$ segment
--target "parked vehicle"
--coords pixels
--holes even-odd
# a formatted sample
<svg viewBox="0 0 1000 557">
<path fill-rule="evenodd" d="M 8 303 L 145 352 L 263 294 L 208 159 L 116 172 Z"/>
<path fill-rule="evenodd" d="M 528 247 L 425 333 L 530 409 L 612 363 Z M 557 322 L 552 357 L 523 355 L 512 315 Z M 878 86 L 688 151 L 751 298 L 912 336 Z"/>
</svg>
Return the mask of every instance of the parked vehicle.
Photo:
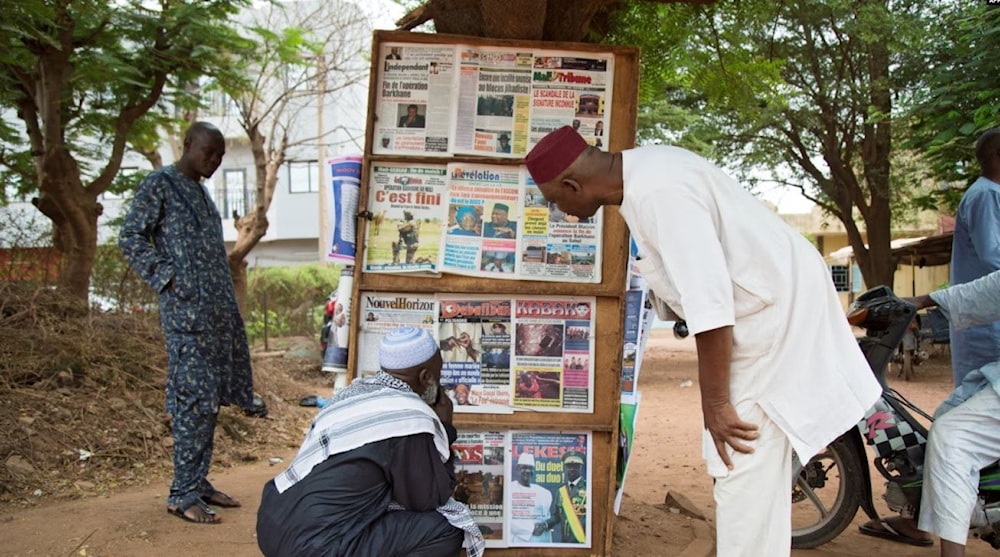
<svg viewBox="0 0 1000 557">
<path fill-rule="evenodd" d="M 910 412 L 915 412 L 931 422 L 932 418 L 886 384 L 886 370 L 916 314 L 915 308 L 898 297 L 886 286 L 865 291 L 852 306 L 847 319 L 854 325 L 865 328 L 866 333 L 858 342 L 883 390 L 882 396 L 856 427 L 845 433 L 803 466 L 796 461 L 793 476 L 793 503 L 798 521 L 793 523 L 792 547 L 813 548 L 834 539 L 852 522 L 859 505 L 871 519 L 879 519 L 874 507 L 866 444 L 875 452 L 874 466 L 885 480 L 886 490 L 882 496 L 890 509 L 905 517 L 915 517 L 919 513 L 925 449 L 928 431 Z M 972 535 L 990 543 L 993 548 L 1000 549 L 1000 486 L 996 485 L 1000 474 L 1000 467 L 995 463 L 981 472 L 978 506 L 972 521 Z"/>
</svg>

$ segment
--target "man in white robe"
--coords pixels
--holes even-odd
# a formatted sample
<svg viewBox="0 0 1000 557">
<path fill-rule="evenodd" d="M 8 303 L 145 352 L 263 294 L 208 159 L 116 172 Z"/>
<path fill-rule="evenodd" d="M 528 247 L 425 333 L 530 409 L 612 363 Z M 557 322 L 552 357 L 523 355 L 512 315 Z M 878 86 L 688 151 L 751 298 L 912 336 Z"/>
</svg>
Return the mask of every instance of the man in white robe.
<svg viewBox="0 0 1000 557">
<path fill-rule="evenodd" d="M 792 449 L 804 462 L 857 423 L 878 397 L 881 390 L 860 350 L 844 316 L 825 263 L 812 245 L 712 163 L 681 148 L 650 146 L 614 153 L 591 148 L 571 127 L 564 127 L 543 138 L 524 161 L 546 199 L 568 214 L 588 219 L 603 205 L 618 205 L 639 250 L 639 267 L 658 303 L 686 321 L 696 340 L 705 430 L 703 450 L 710 474 L 716 479 L 717 556 L 777 557 L 790 555 Z"/>
</svg>

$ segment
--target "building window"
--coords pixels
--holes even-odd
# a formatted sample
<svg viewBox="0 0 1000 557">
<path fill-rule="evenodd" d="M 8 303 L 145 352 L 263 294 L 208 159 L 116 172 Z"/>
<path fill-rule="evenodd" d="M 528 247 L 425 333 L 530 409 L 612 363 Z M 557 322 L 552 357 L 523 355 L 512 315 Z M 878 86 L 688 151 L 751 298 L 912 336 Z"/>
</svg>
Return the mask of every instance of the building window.
<svg viewBox="0 0 1000 557">
<path fill-rule="evenodd" d="M 293 194 L 302 193 L 319 193 L 320 183 L 319 167 L 317 161 L 290 161 L 285 164 L 280 174 L 281 179 L 288 185 L 288 191 Z"/>
<path fill-rule="evenodd" d="M 830 268 L 831 275 L 833 283 L 837 292 L 849 292 L 850 290 L 849 270 L 848 266 L 842 265 L 832 265 Z"/>
<path fill-rule="evenodd" d="M 249 213 L 254 202 L 252 194 L 246 184 L 246 169 L 223 169 L 222 188 L 215 188 L 215 201 L 218 209 L 223 219 L 237 218 L 233 215 L 243 216 Z"/>
<path fill-rule="evenodd" d="M 239 116 L 239 109 L 234 100 L 227 94 L 217 89 L 210 89 L 206 90 L 202 90 L 205 98 L 206 112 L 208 115 L 221 117 L 228 116 Z"/>
</svg>

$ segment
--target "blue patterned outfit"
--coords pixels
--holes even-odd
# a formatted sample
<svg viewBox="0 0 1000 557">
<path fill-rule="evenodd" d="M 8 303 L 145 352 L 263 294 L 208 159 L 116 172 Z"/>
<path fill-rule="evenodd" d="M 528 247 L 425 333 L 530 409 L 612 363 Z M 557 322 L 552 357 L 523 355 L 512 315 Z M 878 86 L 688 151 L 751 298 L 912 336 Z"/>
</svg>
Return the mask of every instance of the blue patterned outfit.
<svg viewBox="0 0 1000 557">
<path fill-rule="evenodd" d="M 223 238 L 221 218 L 203 185 L 186 176 L 172 165 L 153 172 L 142 181 L 121 230 L 119 245 L 127 261 L 159 295 L 161 323 L 165 334 L 169 368 L 166 389 L 166 412 L 172 416 L 173 454 L 175 473 L 167 503 L 169 507 L 187 508 L 201 496 L 206 498 L 216 491 L 206 479 L 211 461 L 216 420 L 220 406 L 234 405 L 246 409 L 252 408 L 253 393 L 252 370 L 244 325 L 238 309 Z"/>
</svg>

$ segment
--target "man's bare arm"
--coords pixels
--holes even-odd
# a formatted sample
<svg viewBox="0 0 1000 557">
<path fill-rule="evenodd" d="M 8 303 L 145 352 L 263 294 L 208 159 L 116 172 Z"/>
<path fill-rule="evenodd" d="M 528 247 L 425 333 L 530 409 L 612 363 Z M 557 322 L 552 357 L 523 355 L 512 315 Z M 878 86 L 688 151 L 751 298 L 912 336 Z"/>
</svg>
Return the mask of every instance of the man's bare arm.
<svg viewBox="0 0 1000 557">
<path fill-rule="evenodd" d="M 742 421 L 737 414 L 730 400 L 729 381 L 733 347 L 733 326 L 727 326 L 696 334 L 696 341 L 698 357 L 699 376 L 704 422 L 714 441 L 716 449 L 722 460 L 730 470 L 733 466 L 725 448 L 727 444 L 737 451 L 744 453 L 752 453 L 753 449 L 741 442 L 747 440 L 753 440 L 758 437 L 757 426 L 751 423 Z"/>
</svg>

